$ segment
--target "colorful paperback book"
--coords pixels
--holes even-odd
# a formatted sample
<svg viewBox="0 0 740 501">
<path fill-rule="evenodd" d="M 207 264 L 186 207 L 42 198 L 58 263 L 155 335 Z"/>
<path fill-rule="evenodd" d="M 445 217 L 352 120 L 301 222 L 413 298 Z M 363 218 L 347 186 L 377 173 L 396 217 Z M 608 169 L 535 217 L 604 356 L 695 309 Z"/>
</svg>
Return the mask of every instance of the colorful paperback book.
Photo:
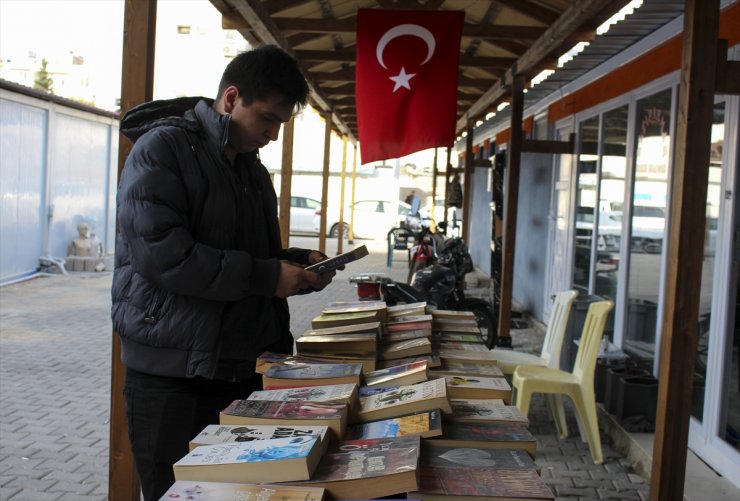
<svg viewBox="0 0 740 501">
<path fill-rule="evenodd" d="M 349 358 L 354 357 L 376 356 L 378 341 L 378 336 L 374 333 L 354 333 L 351 334 L 315 335 L 307 336 L 302 336 L 296 340 L 296 349 L 299 354 L 308 355 L 321 355 L 325 354 L 335 357 Z"/>
<path fill-rule="evenodd" d="M 393 386 L 376 386 L 378 387 L 364 386 L 360 387 L 358 391 L 358 397 L 361 398 L 397 389 L 401 386 L 399 385 L 395 385 Z"/>
<path fill-rule="evenodd" d="M 335 327 L 316 329 L 307 329 L 302 335 L 302 337 L 315 336 L 323 336 L 339 334 L 347 334 L 374 333 L 379 338 L 382 331 L 380 322 L 376 321 L 360 324 L 353 324 Z"/>
<path fill-rule="evenodd" d="M 497 365 L 483 364 L 479 364 L 471 362 L 447 362 L 429 372 L 433 375 L 464 375 L 494 377 L 504 377 L 503 371 Z"/>
<path fill-rule="evenodd" d="M 404 341 L 389 343 L 383 343 L 379 356 L 381 360 L 390 360 L 422 355 L 427 355 L 432 353 L 432 346 L 429 338 L 417 338 Z"/>
<path fill-rule="evenodd" d="M 446 382 L 449 397 L 455 399 L 501 399 L 507 404 L 511 404 L 512 389 L 506 379 L 501 377 L 466 376 L 462 375 L 445 375 L 444 378 Z"/>
<path fill-rule="evenodd" d="M 437 338 L 440 342 L 457 342 L 464 343 L 483 344 L 484 342 L 482 336 L 478 333 L 475 334 L 471 333 L 450 333 L 440 332 Z"/>
<path fill-rule="evenodd" d="M 532 458 L 527 452 L 520 449 L 502 449 L 475 447 L 462 447 L 451 445 L 444 445 L 440 440 L 432 443 L 425 441 L 422 448 L 421 464 L 425 466 L 460 468 L 468 467 L 473 468 L 529 469 L 536 470 L 537 466 Z"/>
<path fill-rule="evenodd" d="M 323 449 L 328 445 L 328 426 L 288 426 L 266 425 L 229 425 L 213 424 L 207 426 L 189 442 L 190 451 L 199 446 L 221 444 L 227 442 L 247 442 L 257 440 L 280 438 L 299 437 L 311 435 L 318 436 Z"/>
<path fill-rule="evenodd" d="M 299 401 L 328 402 L 340 402 L 352 405 L 358 397 L 358 388 L 355 383 L 347 384 L 327 385 L 269 390 L 253 391 L 247 398 L 247 400 Z"/>
<path fill-rule="evenodd" d="M 384 333 L 381 340 L 385 343 L 391 343 L 419 338 L 432 338 L 432 333 L 431 329 L 409 329 L 411 330 L 406 330 Z"/>
<path fill-rule="evenodd" d="M 445 420 L 444 425 L 444 433 L 440 436 L 432 437 L 426 442 L 431 444 L 445 446 L 490 448 L 519 449 L 524 450 L 534 459 L 536 452 L 536 439 L 523 424 L 515 423 L 488 423 L 484 422 L 468 423 Z M 352 430 L 348 427 L 348 433 Z"/>
<path fill-rule="evenodd" d="M 518 469 L 474 468 L 465 467 L 455 468 L 431 466 L 420 466 L 420 490 L 415 492 L 409 492 L 408 496 L 424 501 L 458 501 L 477 500 L 498 501 L 546 501 L 555 499 L 553 492 L 540 477 L 536 470 Z"/>
<path fill-rule="evenodd" d="M 428 366 L 426 361 L 419 361 L 401 365 L 388 368 L 376 370 L 365 375 L 365 386 L 371 386 L 407 385 L 429 380 L 429 375 Z"/>
<path fill-rule="evenodd" d="M 363 374 L 376 369 L 376 358 L 348 358 L 330 357 L 325 354 L 320 356 L 289 355 L 271 352 L 264 352 L 257 358 L 255 372 L 263 375 L 268 369 L 274 365 L 308 365 L 318 363 L 326 363 L 352 365 L 361 364 Z"/>
<path fill-rule="evenodd" d="M 261 483 L 294 481 L 310 479 L 323 453 L 317 436 L 307 436 L 259 440 L 247 442 L 230 442 L 214 445 L 206 445 L 195 448 L 173 465 L 176 480 L 200 480 L 204 481 Z"/>
<path fill-rule="evenodd" d="M 360 300 L 356 301 L 337 301 L 327 304 L 321 311 L 322 314 L 327 314 L 346 313 L 366 311 L 381 311 L 384 317 L 387 313 L 387 306 L 385 301 L 373 301 Z"/>
<path fill-rule="evenodd" d="M 396 317 L 418 315 L 422 315 L 427 314 L 426 308 L 428 304 L 425 302 L 417 302 L 413 303 L 399 304 L 387 307 L 387 314 L 389 318 Z"/>
<path fill-rule="evenodd" d="M 255 484 L 177 480 L 160 499 L 160 501 L 168 501 L 172 500 L 183 501 L 323 501 L 326 489 L 304 486 L 289 486 L 265 484 Z"/>
<path fill-rule="evenodd" d="M 348 413 L 347 405 L 342 403 L 324 402 L 289 401 L 236 400 L 220 413 L 219 424 L 244 425 L 260 424 L 286 426 L 328 426 L 332 432 L 334 438 L 342 437 L 346 428 Z"/>
<path fill-rule="evenodd" d="M 469 311 L 447 310 L 443 309 L 434 309 L 430 311 L 434 320 L 446 319 L 457 320 L 471 320 L 475 321 L 475 315 L 473 312 Z"/>
<path fill-rule="evenodd" d="M 321 386 L 331 384 L 355 384 L 359 385 L 361 381 L 362 365 L 358 364 L 298 364 L 272 365 L 263 375 L 263 389 L 271 389 L 308 386 Z"/>
<path fill-rule="evenodd" d="M 418 361 L 426 361 L 429 369 L 441 367 L 441 359 L 437 354 L 433 353 L 419 356 L 408 357 L 392 360 L 381 360 L 377 363 L 378 368 L 386 368 Z"/>
<path fill-rule="evenodd" d="M 331 314 L 322 314 L 312 319 L 311 326 L 314 329 L 336 327 L 357 324 L 363 324 L 371 322 L 382 321 L 383 315 L 377 311 L 366 311 L 362 312 L 339 313 Z"/>
<path fill-rule="evenodd" d="M 447 417 L 452 421 L 473 422 L 483 421 L 492 422 L 519 423 L 526 426 L 529 426 L 529 420 L 516 406 L 506 405 L 499 399 L 488 400 L 472 399 L 450 399 L 450 404 L 453 412 Z"/>
<path fill-rule="evenodd" d="M 348 427 L 346 435 L 346 439 L 362 439 L 381 438 L 413 435 L 417 435 L 424 438 L 442 436 L 442 426 L 441 413 L 439 409 L 434 410 L 359 424 Z"/>
<path fill-rule="evenodd" d="M 419 446 L 405 448 L 393 448 L 374 451 L 364 450 L 349 452 L 325 454 L 310 481 L 300 483 L 300 485 L 323 487 L 333 499 L 370 499 L 418 490 L 418 478 Z"/>
<path fill-rule="evenodd" d="M 386 437 L 374 438 L 348 439 L 341 441 L 327 453 L 338 453 L 367 451 L 379 451 L 392 449 L 417 448 L 421 447 L 420 436 L 416 435 L 404 435 L 406 436 Z"/>
<path fill-rule="evenodd" d="M 379 420 L 427 410 L 440 409 L 448 414 L 452 412 L 447 396 L 445 380 L 439 379 L 409 385 L 401 386 L 397 389 L 366 397 L 360 398 L 360 407 L 356 417 L 362 422 Z"/>
<path fill-rule="evenodd" d="M 440 341 L 438 345 L 440 353 L 447 351 L 456 351 L 481 352 L 486 354 L 490 354 L 490 350 L 483 344 L 476 342 L 471 343 L 467 342 L 455 341 Z"/>
<path fill-rule="evenodd" d="M 456 362 L 474 363 L 479 364 L 496 365 L 496 355 L 489 351 L 473 351 L 444 348 L 440 348 L 438 354 L 443 363 Z"/>
</svg>

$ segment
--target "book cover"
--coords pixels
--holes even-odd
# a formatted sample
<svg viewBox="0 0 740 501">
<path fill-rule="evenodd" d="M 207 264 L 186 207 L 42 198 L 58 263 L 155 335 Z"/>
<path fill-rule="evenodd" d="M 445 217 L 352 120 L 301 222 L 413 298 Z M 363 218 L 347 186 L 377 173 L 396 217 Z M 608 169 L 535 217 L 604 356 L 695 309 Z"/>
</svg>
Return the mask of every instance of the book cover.
<svg viewBox="0 0 740 501">
<path fill-rule="evenodd" d="M 348 439 L 341 441 L 327 453 L 338 453 L 367 451 L 380 451 L 392 449 L 419 448 L 421 444 L 420 439 L 421 437 L 417 435 L 404 435 L 406 436 L 386 437 L 374 438 Z"/>
<path fill-rule="evenodd" d="M 444 375 L 447 386 L 447 391 L 450 398 L 457 399 L 501 399 L 507 404 L 511 404 L 512 390 L 509 384 L 505 378 L 500 377 L 467 376 L 461 375 Z"/>
<path fill-rule="evenodd" d="M 384 328 L 384 332 L 387 333 L 420 329 L 427 329 L 432 330 L 432 324 L 431 320 L 420 320 L 418 321 L 401 321 L 387 322 Z M 402 317 L 405 318 L 411 318 L 409 317 Z"/>
<path fill-rule="evenodd" d="M 391 386 L 363 386 L 359 388 L 358 393 L 358 398 L 366 397 L 389 391 L 394 390 L 400 387 L 400 385 L 395 385 Z"/>
<path fill-rule="evenodd" d="M 431 323 L 433 319 L 432 314 L 421 314 L 419 315 L 396 315 L 389 319 L 386 323 L 386 327 L 409 323 L 413 324 L 421 322 L 427 324 L 431 327 Z"/>
<path fill-rule="evenodd" d="M 336 385 L 327 385 L 304 387 L 254 391 L 247 398 L 247 400 L 299 401 L 328 402 L 342 402 L 350 405 L 358 398 L 358 388 L 356 384 L 338 384 Z"/>
<path fill-rule="evenodd" d="M 379 360 L 377 364 L 377 368 L 386 368 L 418 361 L 426 361 L 429 369 L 441 367 L 441 360 L 438 354 L 432 353 L 433 354 L 428 354 L 391 360 Z"/>
<path fill-rule="evenodd" d="M 206 445 L 195 448 L 173 465 L 176 480 L 196 480 L 226 482 L 275 482 L 308 480 L 316 468 L 322 453 L 317 435 L 260 440 L 245 442 L 230 442 L 214 445 Z"/>
<path fill-rule="evenodd" d="M 220 413 L 220 424 L 231 424 L 235 425 L 248 424 L 263 424 L 303 426 L 328 426 L 335 438 L 342 437 L 346 428 L 348 412 L 347 405 L 342 403 L 294 401 L 236 400 Z"/>
<path fill-rule="evenodd" d="M 520 449 L 503 449 L 475 447 L 460 447 L 452 445 L 441 445 L 442 441 L 431 443 L 425 441 L 422 447 L 420 462 L 424 467 L 429 466 L 444 468 L 485 468 L 508 469 L 527 469 L 536 470 L 537 466 L 532 458 L 527 452 Z"/>
<path fill-rule="evenodd" d="M 387 311 L 388 318 L 403 316 L 422 315 L 427 314 L 426 308 L 427 304 L 425 301 L 412 303 L 400 304 L 388 306 Z"/>
<path fill-rule="evenodd" d="M 528 426 L 529 422 L 527 417 L 521 413 L 516 406 L 509 405 L 505 405 L 502 400 L 450 399 L 450 405 L 452 409 L 452 413 L 448 416 L 449 420 L 468 422 L 484 421 L 518 423 Z"/>
<path fill-rule="evenodd" d="M 438 501 L 447 500 L 464 501 L 470 498 L 475 499 L 485 499 L 491 501 L 501 500 L 510 501 L 518 500 L 527 501 L 554 500 L 555 496 L 549 487 L 543 481 L 535 470 L 476 468 L 446 468 L 430 466 L 420 466 L 420 487 L 419 491 L 409 493 L 409 497 L 413 497 L 424 501 Z"/>
<path fill-rule="evenodd" d="M 464 375 L 494 377 L 504 377 L 503 371 L 497 365 L 483 364 L 479 364 L 471 362 L 445 362 L 431 372 L 437 375 Z"/>
<path fill-rule="evenodd" d="M 442 432 L 442 426 L 441 413 L 439 409 L 429 411 L 359 424 L 348 427 L 346 435 L 346 439 L 361 439 L 382 438 L 411 435 L 417 435 L 424 438 L 441 436 Z"/>
<path fill-rule="evenodd" d="M 427 442 L 434 445 L 464 447 L 498 448 L 511 449 L 523 449 L 534 459 L 536 452 L 536 439 L 523 424 L 515 423 L 488 423 L 484 422 L 470 423 L 452 421 L 446 420 L 444 424 L 444 433 L 440 436 L 431 437 Z"/>
<path fill-rule="evenodd" d="M 461 362 L 491 365 L 496 365 L 496 355 L 489 351 L 476 351 L 458 350 L 446 348 L 447 349 L 440 349 L 438 354 L 443 363 L 456 362 Z"/>
<path fill-rule="evenodd" d="M 485 354 L 489 354 L 490 350 L 483 344 L 475 342 L 475 343 L 462 342 L 458 341 L 439 341 L 439 349 L 440 353 L 443 352 L 455 351 L 476 352 L 481 352 Z"/>
<path fill-rule="evenodd" d="M 306 267 L 305 270 L 317 273 L 324 273 L 336 270 L 341 267 L 364 257 L 368 255 L 368 250 L 364 244 L 349 251 L 336 256 L 331 257 L 323 261 Z"/>
<path fill-rule="evenodd" d="M 411 329 L 409 330 L 403 330 L 382 334 L 382 341 L 385 343 L 391 343 L 419 338 L 432 338 L 432 329 Z"/>
<path fill-rule="evenodd" d="M 393 390 L 366 397 L 360 398 L 360 407 L 357 417 L 362 422 L 370 421 L 439 408 L 444 412 L 452 412 L 447 395 L 445 382 L 442 378 L 410 385 L 401 386 Z"/>
<path fill-rule="evenodd" d="M 379 358 L 383 360 L 388 360 L 404 358 L 414 356 L 432 354 L 432 346 L 430 340 L 426 338 L 416 338 L 408 340 L 386 344 L 382 343 Z"/>
<path fill-rule="evenodd" d="M 438 339 L 441 342 L 458 342 L 465 343 L 482 344 L 485 342 L 482 338 L 479 333 L 470 334 L 468 333 L 450 333 L 440 332 Z"/>
<path fill-rule="evenodd" d="M 407 385 L 429 380 L 428 366 L 426 361 L 417 361 L 388 368 L 376 370 L 365 375 L 365 386 L 371 386 Z"/>
<path fill-rule="evenodd" d="M 374 451 L 360 450 L 362 451 L 327 454 L 322 458 L 310 481 L 300 483 L 302 485 L 324 487 L 329 495 L 334 499 L 370 499 L 418 490 L 418 475 L 419 447 L 396 448 Z"/>
<path fill-rule="evenodd" d="M 213 424 L 207 426 L 189 442 L 190 450 L 203 445 L 214 445 L 229 442 L 247 442 L 257 440 L 280 438 L 298 437 L 310 435 L 317 435 L 324 449 L 328 442 L 327 436 L 328 432 L 328 426 L 290 426 L 268 425 L 227 425 Z"/>
<path fill-rule="evenodd" d="M 296 349 L 298 353 L 303 355 L 322 354 L 330 354 L 335 357 L 354 357 L 375 356 L 377 350 L 378 336 L 374 333 L 353 333 L 349 334 L 317 335 L 302 336 L 296 340 Z"/>
<path fill-rule="evenodd" d="M 330 384 L 361 384 L 362 364 L 325 364 L 313 363 L 311 364 L 298 364 L 272 365 L 263 375 L 263 388 L 270 389 L 303 386 L 318 386 Z"/>
<path fill-rule="evenodd" d="M 327 304 L 321 311 L 322 314 L 329 314 L 346 313 L 366 311 L 380 311 L 384 316 L 387 315 L 387 304 L 383 301 L 376 301 L 359 300 L 355 301 L 337 301 Z"/>
<path fill-rule="evenodd" d="M 321 488 L 304 486 L 290 486 L 263 484 L 255 484 L 177 480 L 162 497 L 161 500 L 206 501 L 323 501 L 325 494 L 325 489 Z"/>
<path fill-rule="evenodd" d="M 268 369 L 274 365 L 282 365 L 299 364 L 306 365 L 318 363 L 347 364 L 351 365 L 362 364 L 362 374 L 376 369 L 376 358 L 351 358 L 331 357 L 326 354 L 309 356 L 299 355 L 288 355 L 270 352 L 265 352 L 257 358 L 255 372 L 263 375 Z"/>
<path fill-rule="evenodd" d="M 302 337 L 315 336 L 323 336 L 339 334 L 347 334 L 374 333 L 379 338 L 382 331 L 380 322 L 376 321 L 359 324 L 353 324 L 335 327 L 316 329 L 307 329 L 302 335 Z"/>
<path fill-rule="evenodd" d="M 312 319 L 311 324 L 312 329 L 326 328 L 343 326 L 355 324 L 363 324 L 382 320 L 382 316 L 376 311 L 371 311 L 367 312 L 357 312 L 330 314 L 322 314 Z"/>
<path fill-rule="evenodd" d="M 431 314 L 434 320 L 446 319 L 459 320 L 471 320 L 475 321 L 475 315 L 473 312 L 469 311 L 447 310 L 443 309 L 431 309 Z"/>
</svg>

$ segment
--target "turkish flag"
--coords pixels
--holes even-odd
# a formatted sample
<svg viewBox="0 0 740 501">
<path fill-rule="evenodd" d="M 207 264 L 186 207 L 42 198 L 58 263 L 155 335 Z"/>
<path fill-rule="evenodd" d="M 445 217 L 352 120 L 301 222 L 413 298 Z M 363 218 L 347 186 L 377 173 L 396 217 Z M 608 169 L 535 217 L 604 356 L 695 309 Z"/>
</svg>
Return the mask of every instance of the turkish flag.
<svg viewBox="0 0 740 501">
<path fill-rule="evenodd" d="M 457 99 L 457 80 L 461 37 L 464 19 L 464 11 L 420 11 L 359 9 L 357 18 L 356 85 L 358 129 L 362 163 L 399 157 L 428 148 L 440 146 L 451 146 L 455 139 Z"/>
</svg>

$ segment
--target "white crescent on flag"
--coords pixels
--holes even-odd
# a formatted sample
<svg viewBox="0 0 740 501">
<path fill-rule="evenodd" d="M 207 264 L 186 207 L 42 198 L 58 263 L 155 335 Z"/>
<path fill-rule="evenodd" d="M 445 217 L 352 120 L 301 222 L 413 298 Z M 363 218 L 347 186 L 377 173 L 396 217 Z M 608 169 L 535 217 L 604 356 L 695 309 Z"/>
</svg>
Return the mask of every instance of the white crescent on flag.
<svg viewBox="0 0 740 501">
<path fill-rule="evenodd" d="M 379 39 L 376 49 L 376 57 L 379 63 L 383 68 L 388 69 L 383 60 L 383 52 L 388 43 L 397 37 L 405 35 L 415 36 L 422 39 L 427 44 L 427 56 L 421 64 L 422 65 L 429 61 L 434 53 L 436 46 L 436 42 L 432 33 L 427 29 L 419 25 L 413 24 L 401 24 L 390 29 Z"/>
</svg>

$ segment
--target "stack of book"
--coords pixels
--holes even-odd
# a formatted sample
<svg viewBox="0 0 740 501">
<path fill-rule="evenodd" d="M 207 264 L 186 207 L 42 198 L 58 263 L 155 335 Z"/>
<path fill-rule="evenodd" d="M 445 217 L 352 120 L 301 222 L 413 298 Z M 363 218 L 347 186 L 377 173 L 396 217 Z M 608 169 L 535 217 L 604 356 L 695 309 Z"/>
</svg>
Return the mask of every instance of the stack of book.
<svg viewBox="0 0 740 501">
<path fill-rule="evenodd" d="M 256 371 L 262 375 L 264 388 L 233 402 L 221 412 L 219 422 L 208 426 L 190 441 L 190 452 L 173 466 L 177 480 L 169 494 L 202 499 L 249 498 L 271 500 L 371 499 L 391 496 L 433 501 L 472 498 L 497 500 L 510 499 L 554 500 L 553 494 L 540 478 L 535 465 L 536 441 L 528 430 L 528 419 L 511 404 L 511 389 L 490 351 L 485 348 L 471 312 L 428 311 L 425 302 L 389 307 L 376 301 L 331 303 L 312 320 L 312 327 L 297 339 L 294 356 L 265 352 L 257 360 Z"/>
</svg>

